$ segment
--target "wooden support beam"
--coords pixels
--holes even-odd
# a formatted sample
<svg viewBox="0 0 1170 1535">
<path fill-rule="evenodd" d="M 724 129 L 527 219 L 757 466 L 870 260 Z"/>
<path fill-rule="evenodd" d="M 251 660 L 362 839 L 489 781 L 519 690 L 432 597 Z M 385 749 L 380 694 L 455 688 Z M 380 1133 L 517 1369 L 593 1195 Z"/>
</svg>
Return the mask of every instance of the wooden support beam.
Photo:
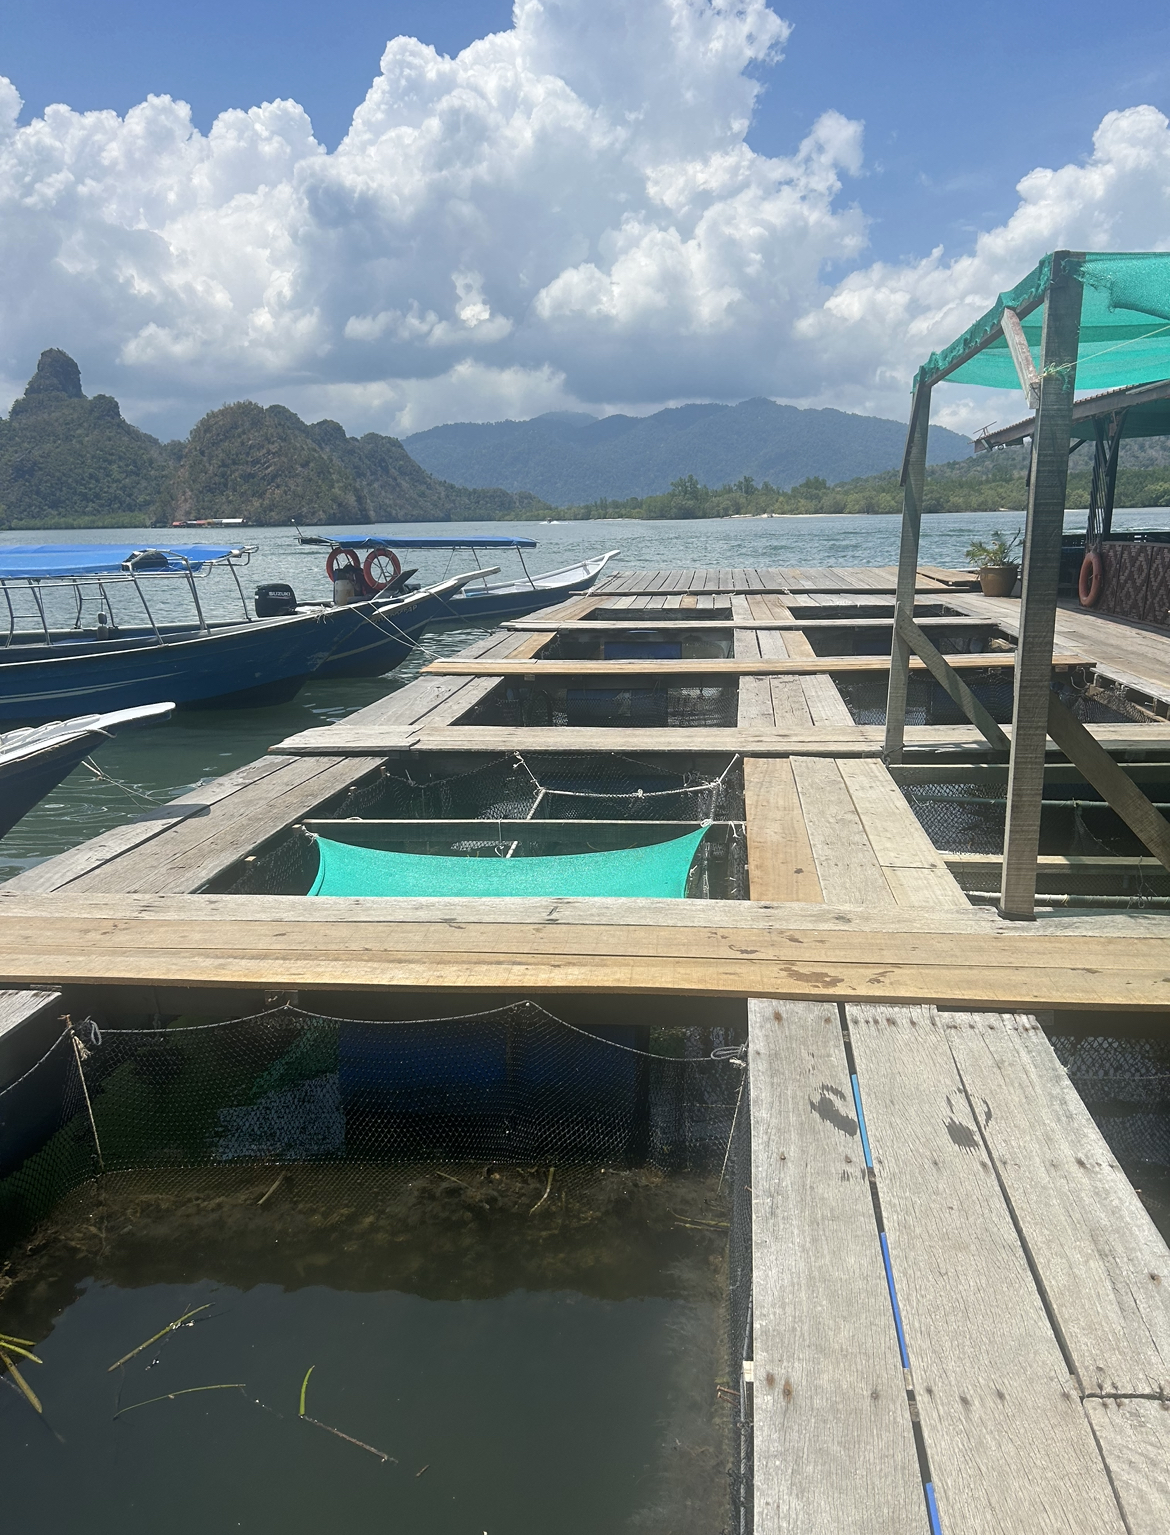
<svg viewBox="0 0 1170 1535">
<path fill-rule="evenodd" d="M 1079 280 L 1064 271 L 1071 253 L 1061 250 L 1052 256 L 1052 278 L 1045 301 L 1041 352 L 1040 389 L 1033 446 L 1021 595 L 1001 905 L 1002 914 L 1020 920 L 1033 916 L 1053 648 L 1070 440 L 1083 289 Z"/>
<path fill-rule="evenodd" d="M 985 737 L 994 750 L 1006 752 L 1010 749 L 1008 739 L 992 716 L 958 674 L 957 670 L 930 641 L 909 615 L 901 611 L 895 621 L 896 633 L 912 648 L 937 681 Z M 971 658 L 955 656 L 955 662 Z"/>
<path fill-rule="evenodd" d="M 931 398 L 929 386 L 920 385 L 914 396 L 902 475 L 904 494 L 898 569 L 887 703 L 884 755 L 887 762 L 900 761 L 903 749 L 911 648 L 897 624 L 900 617 L 913 618 L 916 587 Z"/>
<path fill-rule="evenodd" d="M 603 679 L 615 686 L 626 685 L 630 679 L 686 678 L 709 679 L 745 676 L 883 673 L 892 670 L 892 659 L 881 655 L 850 654 L 775 657 L 771 656 L 685 660 L 620 660 L 568 659 L 520 661 L 508 658 L 464 660 L 456 658 L 433 661 L 423 668 L 424 674 L 439 676 L 518 677 L 535 680 L 560 677 Z M 994 651 L 957 654 L 944 663 L 947 672 L 961 670 L 1005 670 L 1015 666 L 1015 652 Z M 1092 666 L 1090 659 L 1076 653 L 1051 656 L 1051 666 L 1061 669 Z M 936 672 L 937 662 L 911 656 L 908 668 Z M 942 658 L 921 632 L 917 630 L 921 647 L 933 657 Z"/>
<path fill-rule="evenodd" d="M 1052 739 L 1105 799 L 1161 864 L 1170 870 L 1170 824 L 1148 798 L 1100 746 L 1089 732 L 1050 690 L 1048 701 L 1047 730 Z"/>
<path fill-rule="evenodd" d="M 1040 389 L 1039 376 L 1032 359 L 1030 349 L 1018 315 L 1013 309 L 1004 308 L 1001 324 L 1004 338 L 1030 409 L 1035 410 L 1038 406 Z"/>
<path fill-rule="evenodd" d="M 702 900 L 309 898 L 229 895 L 21 897 L 0 895 L 0 987 L 28 986 L 350 990 L 689 995 L 930 1004 L 969 1009 L 1170 1010 L 1170 918 L 1141 913 L 1083 917 L 1048 916 L 1028 926 L 1003 922 L 987 909 L 889 906 L 882 908 Z"/>
</svg>

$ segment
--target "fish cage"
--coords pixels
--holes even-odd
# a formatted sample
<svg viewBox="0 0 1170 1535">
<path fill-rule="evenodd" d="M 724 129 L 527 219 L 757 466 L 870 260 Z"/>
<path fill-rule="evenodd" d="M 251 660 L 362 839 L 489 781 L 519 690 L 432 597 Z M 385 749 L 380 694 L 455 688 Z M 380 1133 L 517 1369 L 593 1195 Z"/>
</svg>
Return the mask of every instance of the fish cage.
<svg viewBox="0 0 1170 1535">
<path fill-rule="evenodd" d="M 649 677 L 627 680 L 617 686 L 588 677 L 539 682 L 520 679 L 503 679 L 454 723 L 461 726 L 544 728 L 584 727 L 594 729 L 736 728 L 738 713 L 738 685 L 734 679 L 716 682 L 681 677 L 665 679 Z"/>
<path fill-rule="evenodd" d="M 551 660 L 655 661 L 672 660 L 726 659 L 733 655 L 734 643 L 731 629 L 721 632 L 712 627 L 688 633 L 659 628 L 648 623 L 644 628 L 626 628 L 612 634 L 585 634 L 562 630 L 540 650 L 536 659 Z"/>
<path fill-rule="evenodd" d="M 452 772 L 426 762 L 388 763 L 312 817 L 292 826 L 227 869 L 208 889 L 233 894 L 306 894 L 312 887 L 320 866 L 316 838 L 388 852 L 446 858 L 511 859 L 562 857 L 652 847 L 705 827 L 687 875 L 686 895 L 717 899 L 745 899 L 747 890 L 742 761 L 737 755 L 662 761 L 627 754 L 509 753 L 476 760 Z"/>
<path fill-rule="evenodd" d="M 50 1431 L 28 1442 L 6 1476 L 6 1506 L 19 1528 L 50 1527 L 91 1495 L 95 1459 L 134 1454 L 140 1469 L 108 1487 L 87 1521 L 99 1533 L 151 1531 L 165 1501 L 168 1529 L 192 1533 L 249 1506 L 262 1468 L 265 1524 L 299 1531 L 334 1523 L 362 1533 L 396 1521 L 448 1535 L 475 1510 L 476 1526 L 690 1535 L 744 1528 L 739 1511 L 750 1484 L 750 1430 L 739 1397 L 751 1290 L 745 1020 L 710 1025 L 572 1024 L 532 1001 L 520 1001 L 461 1017 L 372 1020 L 331 1017 L 289 1006 L 242 1018 L 69 1018 L 39 1064 L 0 1091 L 0 1202 L 5 1333 L 29 1340 L 20 1373 Z M 14 1388 L 0 1403 L 6 1433 L 28 1433 L 35 1408 Z M 470 1411 L 451 1411 L 451 1379 Z"/>
</svg>

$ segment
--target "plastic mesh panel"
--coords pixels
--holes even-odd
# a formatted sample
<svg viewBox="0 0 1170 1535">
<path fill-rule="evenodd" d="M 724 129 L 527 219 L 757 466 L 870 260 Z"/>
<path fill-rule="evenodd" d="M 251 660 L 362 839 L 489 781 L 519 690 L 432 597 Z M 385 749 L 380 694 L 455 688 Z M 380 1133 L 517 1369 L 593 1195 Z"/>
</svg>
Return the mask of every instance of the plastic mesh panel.
<svg viewBox="0 0 1170 1535">
<path fill-rule="evenodd" d="M 667 1031 L 652 1039 L 650 1028 L 603 1026 L 586 1031 L 562 1022 L 532 1002 L 463 1018 L 386 1023 L 318 1017 L 290 1007 L 222 1024 L 79 1031 L 86 1057 L 79 1063 L 71 1036 L 63 1035 L 33 1072 L 0 1095 L 4 1127 L 0 1225 L 10 1239 L 34 1227 L 69 1190 L 102 1174 L 149 1170 L 152 1187 L 165 1190 L 184 1171 L 244 1165 L 332 1165 L 347 1198 L 361 1200 L 364 1182 L 373 1195 L 420 1162 L 555 1164 L 586 1183 L 597 1164 L 717 1174 L 725 1157 L 743 1071 L 710 1051 L 740 1043 L 723 1029 Z M 380 1179 L 366 1180 L 371 1165 L 384 1169 Z"/>
</svg>

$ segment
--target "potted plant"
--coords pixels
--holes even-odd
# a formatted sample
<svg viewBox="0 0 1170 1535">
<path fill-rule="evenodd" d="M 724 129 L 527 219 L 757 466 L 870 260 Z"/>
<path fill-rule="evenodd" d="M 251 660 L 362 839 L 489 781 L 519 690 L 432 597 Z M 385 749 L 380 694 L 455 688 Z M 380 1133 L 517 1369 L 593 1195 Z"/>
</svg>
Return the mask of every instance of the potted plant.
<svg viewBox="0 0 1170 1535">
<path fill-rule="evenodd" d="M 1013 558 L 1021 543 L 1021 536 L 1018 532 L 1007 539 L 1001 530 L 993 530 L 989 542 L 975 540 L 967 547 L 966 558 L 977 572 L 983 595 L 1000 597 L 1012 595 L 1019 572 L 1018 561 Z"/>
</svg>

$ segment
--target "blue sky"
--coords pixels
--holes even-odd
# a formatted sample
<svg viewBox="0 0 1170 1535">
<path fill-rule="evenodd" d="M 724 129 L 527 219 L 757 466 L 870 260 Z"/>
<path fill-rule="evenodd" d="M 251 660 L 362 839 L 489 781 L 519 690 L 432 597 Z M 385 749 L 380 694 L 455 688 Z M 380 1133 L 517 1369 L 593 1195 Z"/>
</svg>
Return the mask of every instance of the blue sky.
<svg viewBox="0 0 1170 1535">
<path fill-rule="evenodd" d="M 1110 109 L 1150 102 L 1170 111 L 1170 4 L 1141 0 L 1122 6 L 1043 0 L 958 5 L 908 0 L 898 5 L 781 0 L 772 7 L 794 27 L 782 64 L 754 71 L 768 86 L 747 142 L 764 154 L 791 154 L 818 114 L 830 107 L 865 122 L 868 172 L 857 192 L 873 222 L 870 251 L 885 261 L 923 256 L 941 242 L 953 251 L 1012 212 L 1017 180 L 1037 165 L 1058 165 L 1083 154 L 1097 124 Z M 283 0 L 201 0 L 198 5 L 161 5 L 143 0 L 54 0 L 37 5 L 9 5 L 0 19 L 0 66 L 25 97 L 24 122 L 54 101 L 82 110 L 110 107 L 123 113 L 151 92 L 183 97 L 204 132 L 221 110 L 288 96 L 304 105 L 321 140 L 332 149 L 343 137 L 390 37 L 406 33 L 452 55 L 480 36 L 510 27 L 512 8 L 505 0 L 445 0 L 441 3 Z"/>
<path fill-rule="evenodd" d="M 38 341 L 72 346 L 88 375 L 174 431 L 206 405 L 241 392 L 400 431 L 459 414 L 481 418 L 568 406 L 646 410 L 678 398 L 735 398 L 747 393 L 901 415 L 914 354 L 961 328 L 973 308 L 1055 242 L 1170 244 L 1166 164 L 1157 113 L 1170 110 L 1170 6 L 1029 3 L 875 5 L 744 0 L 757 32 L 773 27 L 770 50 L 749 41 L 733 12 L 696 0 L 549 0 L 507 68 L 539 55 L 522 88 L 520 114 L 539 137 L 543 69 L 593 114 L 591 128 L 574 122 L 535 164 L 496 112 L 492 61 L 472 48 L 457 82 L 425 87 L 425 133 L 412 115 L 414 54 L 401 48 L 368 131 L 363 159 L 310 156 L 292 119 L 256 121 L 229 155 L 204 139 L 220 113 L 286 97 L 305 109 L 321 146 L 336 151 L 392 37 L 415 38 L 451 56 L 512 24 L 512 6 L 489 0 L 445 4 L 205 0 L 197 6 L 59 0 L 0 13 L 0 67 L 24 100 L 17 122 L 26 128 L 52 103 L 125 116 L 154 92 L 189 103 L 198 153 L 177 154 L 182 123 L 148 114 L 118 135 L 87 119 L 55 120 L 50 143 L 25 133 L 7 191 L 22 221 L 52 186 L 53 214 L 21 226 L 16 264 L 0 270 L 0 385 L 25 378 Z M 443 200 L 415 197 L 420 182 L 437 183 L 463 151 L 452 123 L 464 87 L 483 97 L 459 182 L 477 234 L 451 228 L 451 179 Z M 762 84 L 743 142 L 753 157 L 730 173 L 737 135 L 726 128 L 756 81 Z M 1030 183 L 1041 212 L 1022 215 L 1017 183 L 1041 167 L 1070 168 L 1059 184 Z M 217 188 L 232 183 L 173 218 L 197 160 Z M 490 196 L 466 191 L 484 154 L 500 161 Z M 599 143 L 600 124 L 634 125 L 617 160 Z M 686 92 L 711 107 L 710 131 L 691 131 Z M 695 43 L 688 50 L 663 44 L 683 12 Z M 388 153 L 404 131 L 417 134 L 406 171 Z M 954 424 L 988 413 L 979 397 L 954 407 Z M 697 66 L 703 38 L 726 46 L 721 62 Z M 262 314 L 248 348 L 240 350 L 242 316 Z M 102 210 L 78 191 L 98 184 L 109 167 Z M 531 178 L 522 214 L 508 176 Z M 313 261 L 329 244 L 333 288 Z M 703 191 L 660 193 L 662 179 Z M 560 203 L 579 199 L 579 229 Z M 433 155 L 417 147 L 429 135 L 444 146 Z M 1108 119 L 1144 106 L 1153 116 Z M 921 265 L 941 245 L 942 265 Z"/>
</svg>

